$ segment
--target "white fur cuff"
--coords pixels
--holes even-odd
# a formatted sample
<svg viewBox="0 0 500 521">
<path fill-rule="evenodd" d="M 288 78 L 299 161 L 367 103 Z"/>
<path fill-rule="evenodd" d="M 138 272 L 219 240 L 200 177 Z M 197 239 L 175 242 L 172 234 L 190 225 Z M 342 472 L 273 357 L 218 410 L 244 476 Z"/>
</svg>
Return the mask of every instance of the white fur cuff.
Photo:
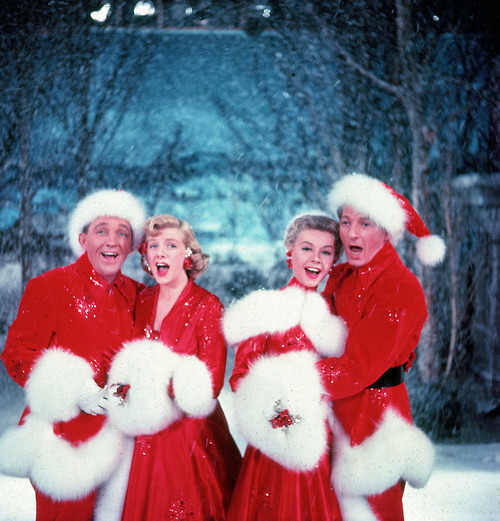
<svg viewBox="0 0 500 521">
<path fill-rule="evenodd" d="M 35 486 L 45 494 L 57 501 L 74 500 L 84 497 L 109 478 L 117 464 L 122 450 L 122 436 L 111 425 L 105 425 L 98 434 L 75 447 L 54 433 L 52 424 L 40 419 L 32 413 L 27 416 L 24 424 L 10 429 L 0 438 L 0 471 L 6 474 L 21 477 L 29 477 Z"/>
<path fill-rule="evenodd" d="M 36 362 L 25 385 L 26 399 L 32 412 L 49 423 L 69 420 L 77 416 L 80 411 L 79 403 L 82 390 L 93 378 L 94 374 L 93 368 L 86 360 L 63 349 L 55 347 L 44 350 Z"/>
<path fill-rule="evenodd" d="M 314 353 L 307 351 L 299 351 L 271 357 L 263 357 L 253 364 L 249 372 L 240 382 L 235 398 L 235 411 L 238 424 L 243 435 L 249 443 L 286 468 L 296 471 L 306 471 L 313 468 L 327 449 L 326 428 L 327 404 L 322 400 L 323 392 L 320 377 L 315 365 L 317 359 Z"/>
<path fill-rule="evenodd" d="M 200 360 L 197 357 L 188 355 L 181 358 L 173 373 L 173 387 L 176 404 L 188 415 L 196 417 L 205 417 L 213 412 L 217 404 L 217 400 L 213 397 L 212 378 L 209 370 L 205 363 Z"/>
<path fill-rule="evenodd" d="M 348 440 L 336 434 L 334 442 L 334 451 L 336 455 L 332 471 L 332 483 L 339 495 L 352 497 L 376 495 L 383 492 L 401 480 L 406 481 L 414 488 L 421 488 L 426 484 L 430 477 L 434 463 L 435 451 L 431 442 L 424 432 L 404 419 L 394 409 L 388 409 L 380 425 L 374 433 L 359 445 L 351 447 Z"/>
</svg>

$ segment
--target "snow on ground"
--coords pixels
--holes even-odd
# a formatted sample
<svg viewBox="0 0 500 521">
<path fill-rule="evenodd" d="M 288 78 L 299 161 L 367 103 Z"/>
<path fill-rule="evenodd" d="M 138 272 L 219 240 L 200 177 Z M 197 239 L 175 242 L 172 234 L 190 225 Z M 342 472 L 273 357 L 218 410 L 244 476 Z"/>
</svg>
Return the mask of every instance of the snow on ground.
<svg viewBox="0 0 500 521">
<path fill-rule="evenodd" d="M 404 500 L 406 521 L 500 521 L 500 444 L 490 444 L 486 445 L 437 445 L 438 457 L 437 466 L 428 484 L 424 489 L 418 490 L 407 487 Z M 0 521 L 35 521 L 35 506 L 34 493 L 28 480 L 12 478 L 0 475 Z M 464 454 L 468 455 L 464 462 Z"/>
<path fill-rule="evenodd" d="M 406 521 L 500 521 L 500 443 L 473 445 L 460 445 L 438 444 L 436 467 L 427 486 L 423 489 L 406 488 L 404 501 Z M 34 494 L 29 481 L 0 475 L 0 521 L 35 521 L 35 505 Z M 229 391 L 223 391 L 221 401 L 238 444 L 242 449 L 244 444 L 238 436 L 231 413 Z"/>
</svg>

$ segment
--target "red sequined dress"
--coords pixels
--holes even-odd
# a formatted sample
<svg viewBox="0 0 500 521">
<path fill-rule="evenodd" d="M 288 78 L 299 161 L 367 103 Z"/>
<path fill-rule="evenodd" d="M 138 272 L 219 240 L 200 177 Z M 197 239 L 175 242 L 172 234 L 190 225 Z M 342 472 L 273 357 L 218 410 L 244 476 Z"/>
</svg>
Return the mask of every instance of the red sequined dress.
<svg viewBox="0 0 500 521">
<path fill-rule="evenodd" d="M 309 471 L 294 471 L 268 456 L 249 442 L 244 455 L 242 466 L 227 516 L 228 521 L 338 521 L 342 519 L 336 495 L 330 483 L 331 461 L 331 431 L 327 427 L 327 448 L 315 466 Z M 324 307 L 321 312 L 329 315 L 329 308 L 318 293 L 302 287 L 295 278 L 286 287 L 278 291 L 260 291 L 247 296 L 234 307 L 234 316 L 225 315 L 224 329 L 229 342 L 234 343 L 229 337 L 242 338 L 247 335 L 243 327 L 244 322 L 251 324 L 250 330 L 256 332 L 238 343 L 234 368 L 229 382 L 234 392 L 238 392 L 245 378 L 251 376 L 257 362 L 268 357 L 275 359 L 279 371 L 281 359 L 289 353 L 307 351 L 315 354 L 317 350 L 316 339 L 304 331 L 306 319 L 314 321 L 318 307 Z M 312 295 L 318 299 L 311 307 L 303 303 Z M 249 401 L 248 407 L 253 407 Z"/>
<path fill-rule="evenodd" d="M 136 438 L 126 497 L 121 521 L 159 520 L 220 521 L 225 520 L 225 515 L 241 463 L 240 453 L 231 435 L 222 409 L 218 404 L 215 411 L 206 418 L 190 418 L 185 416 L 159 433 Z M 190 280 L 169 313 L 164 319 L 159 332 L 153 331 L 153 326 L 159 290 L 159 285 L 147 288 L 139 294 L 136 309 L 135 337 L 158 338 L 177 353 L 195 355 L 206 364 L 212 375 L 214 396 L 218 396 L 223 386 L 227 351 L 220 325 L 222 306 L 218 298 Z"/>
</svg>

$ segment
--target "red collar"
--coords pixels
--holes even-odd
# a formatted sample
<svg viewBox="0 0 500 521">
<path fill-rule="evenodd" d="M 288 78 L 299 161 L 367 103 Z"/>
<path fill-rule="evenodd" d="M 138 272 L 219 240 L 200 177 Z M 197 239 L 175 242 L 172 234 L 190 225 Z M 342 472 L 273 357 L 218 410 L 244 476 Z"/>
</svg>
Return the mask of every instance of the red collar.
<svg viewBox="0 0 500 521">
<path fill-rule="evenodd" d="M 361 282 L 363 288 L 369 287 L 380 275 L 383 272 L 396 262 L 400 261 L 398 254 L 390 242 L 388 240 L 367 265 L 359 267 L 354 267 L 347 263 L 345 263 L 341 273 L 341 280 L 352 273 L 356 273 L 359 281 Z"/>
<path fill-rule="evenodd" d="M 132 282 L 119 271 L 113 282 L 110 284 L 94 269 L 88 257 L 87 253 L 84 253 L 75 263 L 77 271 L 90 289 L 95 291 L 98 287 L 102 290 L 107 290 L 115 287 L 123 296 L 126 300 L 132 302 L 134 299 L 130 291 L 129 284 Z"/>
<path fill-rule="evenodd" d="M 298 287 L 306 291 L 316 291 L 317 287 L 312 288 L 304 286 L 296 277 L 292 277 L 292 278 L 289 282 L 283 289 L 290 287 Z"/>
</svg>

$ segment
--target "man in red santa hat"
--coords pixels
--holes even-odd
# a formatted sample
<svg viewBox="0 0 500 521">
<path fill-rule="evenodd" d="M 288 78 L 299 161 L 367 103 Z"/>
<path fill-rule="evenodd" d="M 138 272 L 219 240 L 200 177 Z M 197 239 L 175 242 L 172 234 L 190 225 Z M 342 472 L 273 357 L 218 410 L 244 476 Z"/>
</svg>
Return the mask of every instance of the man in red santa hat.
<svg viewBox="0 0 500 521">
<path fill-rule="evenodd" d="M 29 281 L 20 303 L 18 314 L 9 330 L 4 350 L 1 357 L 10 376 L 25 389 L 27 404 L 20 426 L 11 429 L 0 439 L 0 470 L 7 474 L 29 477 L 36 491 L 36 521 L 92 521 L 97 487 L 111 474 L 120 457 L 121 437 L 104 421 L 104 387 L 110 359 L 132 332 L 135 299 L 139 284 L 121 273 L 122 264 L 141 238 L 145 213 L 142 203 L 126 191 L 102 190 L 88 196 L 79 202 L 69 221 L 69 237 L 72 250 L 79 258 L 72 264 L 49 271 Z"/>
<path fill-rule="evenodd" d="M 402 521 L 404 517 L 402 501 L 404 481 L 416 487 L 423 486 L 430 476 L 434 454 L 432 445 L 423 432 L 413 426 L 409 400 L 403 376 L 411 365 L 427 314 L 424 294 L 418 279 L 402 264 L 394 245 L 406 230 L 418 237 L 417 256 L 422 263 L 432 266 L 442 261 L 445 253 L 445 244 L 438 236 L 432 236 L 409 202 L 384 183 L 363 174 L 350 174 L 335 184 L 329 195 L 329 205 L 340 218 L 340 235 L 347 261 L 334 267 L 327 283 L 324 294 L 329 298 L 336 313 L 345 320 L 348 330 L 345 353 L 337 358 L 328 358 L 319 362 L 323 385 L 333 403 L 334 412 L 344 431 L 336 440 L 337 458 L 333 465 L 332 478 L 346 520 Z"/>
</svg>

